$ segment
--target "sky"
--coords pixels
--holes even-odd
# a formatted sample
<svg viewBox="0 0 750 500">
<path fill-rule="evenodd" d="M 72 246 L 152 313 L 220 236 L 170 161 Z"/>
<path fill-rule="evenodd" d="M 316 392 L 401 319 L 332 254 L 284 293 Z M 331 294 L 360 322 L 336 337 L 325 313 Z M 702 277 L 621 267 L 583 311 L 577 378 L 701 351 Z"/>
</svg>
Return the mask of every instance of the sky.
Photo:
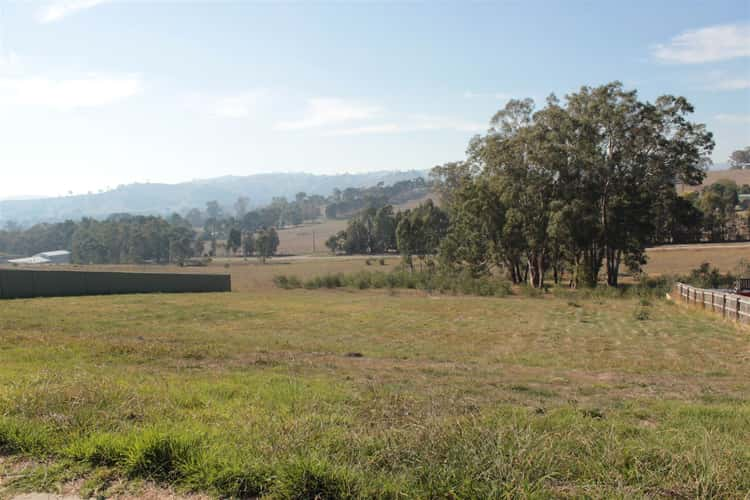
<svg viewBox="0 0 750 500">
<path fill-rule="evenodd" d="M 694 120 L 705 123 L 715 135 L 714 163 L 724 163 L 732 151 L 750 145 L 750 1 L 627 1 L 367 2 L 217 2 L 85 0 L 0 1 L 0 198 L 92 192 L 134 182 L 179 182 L 192 179 L 271 172 L 329 173 L 422 169 L 463 158 L 469 138 L 486 130 L 491 116 L 511 98 L 533 97 L 540 104 L 550 92 L 562 96 L 581 88 L 619 80 L 648 101 L 666 93 L 685 96 L 695 107 Z"/>
</svg>

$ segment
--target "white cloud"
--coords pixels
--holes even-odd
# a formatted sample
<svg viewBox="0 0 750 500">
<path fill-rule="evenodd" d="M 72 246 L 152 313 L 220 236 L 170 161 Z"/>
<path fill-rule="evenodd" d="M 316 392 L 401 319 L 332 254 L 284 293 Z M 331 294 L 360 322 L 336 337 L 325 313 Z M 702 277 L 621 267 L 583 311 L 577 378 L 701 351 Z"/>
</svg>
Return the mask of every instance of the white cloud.
<svg viewBox="0 0 750 500">
<path fill-rule="evenodd" d="M 0 54 L 0 74 L 5 74 L 14 73 L 18 72 L 21 68 L 21 64 L 19 56 L 13 51 L 9 51 L 3 54 Z"/>
<path fill-rule="evenodd" d="M 136 76 L 130 76 L 122 78 L 95 76 L 90 76 L 83 78 L 59 80 L 36 77 L 8 78 L 0 78 L 0 106 L 34 106 L 51 108 L 65 111 L 79 108 L 96 107 L 113 103 L 139 94 L 143 88 L 142 80 Z"/>
<path fill-rule="evenodd" d="M 714 116 L 716 120 L 729 123 L 742 124 L 750 124 L 750 114 L 718 114 Z"/>
<path fill-rule="evenodd" d="M 111 0 L 55 0 L 50 2 L 40 9 L 37 14 L 38 21 L 42 23 L 50 23 L 58 21 L 78 11 L 89 9 L 110 1 Z"/>
<path fill-rule="evenodd" d="M 270 95 L 269 90 L 259 88 L 257 89 L 249 89 L 230 94 L 215 94 L 203 92 L 193 92 L 181 94 L 179 98 L 183 105 L 193 112 L 231 119 L 242 119 L 250 117 L 258 113 L 260 106 L 267 102 Z"/>
<path fill-rule="evenodd" d="M 385 134 L 402 132 L 403 128 L 399 124 L 393 123 L 384 123 L 382 124 L 368 125 L 332 130 L 325 135 L 338 136 L 364 135 L 373 134 Z"/>
<path fill-rule="evenodd" d="M 474 99 L 479 98 L 486 99 L 488 98 L 506 101 L 515 98 L 512 94 L 501 92 L 494 92 L 496 93 L 488 92 L 483 93 L 481 92 L 466 91 L 462 96 L 466 99 Z"/>
<path fill-rule="evenodd" d="M 393 113 L 376 106 L 339 99 L 327 98 L 317 98 L 308 100 L 307 110 L 302 119 L 277 123 L 274 129 L 284 131 L 321 129 L 324 136 L 347 136 L 377 134 L 390 134 L 425 131 L 448 130 L 467 132 L 478 132 L 487 129 L 485 125 L 461 119 L 433 115 Z"/>
<path fill-rule="evenodd" d="M 480 132 L 487 129 L 487 126 L 474 122 L 453 118 L 428 115 L 412 115 L 396 122 L 359 126 L 333 130 L 328 135 L 350 135 L 383 134 L 446 130 L 465 132 Z"/>
<path fill-rule="evenodd" d="M 750 56 L 750 24 L 728 24 L 712 26 L 684 32 L 674 37 L 666 44 L 658 44 L 653 47 L 653 55 L 661 61 L 674 63 L 689 64 L 712 62 Z"/>
<path fill-rule="evenodd" d="M 249 116 L 255 109 L 258 103 L 265 95 L 265 91 L 261 90 L 251 90 L 234 95 L 218 98 L 212 105 L 213 113 L 219 116 L 229 118 L 244 118 Z"/>
<path fill-rule="evenodd" d="M 347 122 L 371 119 L 377 116 L 381 111 L 379 107 L 366 104 L 333 98 L 316 98 L 308 100 L 307 111 L 302 119 L 291 121 L 283 121 L 276 124 L 275 129 L 289 131 L 323 127 Z"/>
<path fill-rule="evenodd" d="M 717 81 L 711 88 L 717 90 L 737 90 L 750 89 L 750 79 L 735 78 L 733 79 L 725 79 Z"/>
</svg>

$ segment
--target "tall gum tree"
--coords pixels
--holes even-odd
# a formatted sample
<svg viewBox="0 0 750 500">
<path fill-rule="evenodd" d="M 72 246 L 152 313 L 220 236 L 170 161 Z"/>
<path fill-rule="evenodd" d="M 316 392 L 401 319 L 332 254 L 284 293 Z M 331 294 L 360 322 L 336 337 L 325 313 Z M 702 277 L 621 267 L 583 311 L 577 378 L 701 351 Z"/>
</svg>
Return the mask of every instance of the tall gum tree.
<svg viewBox="0 0 750 500">
<path fill-rule="evenodd" d="M 454 221 L 448 237 L 453 254 L 460 258 L 457 240 L 474 241 L 489 229 L 496 234 L 487 237 L 493 244 L 471 246 L 473 251 L 462 253 L 476 264 L 493 261 L 504 263 L 514 281 L 524 279 L 537 288 L 543 286 L 545 273 L 551 265 L 557 270 L 562 258 L 569 259 L 573 270 L 573 282 L 596 286 L 602 267 L 606 264 L 607 285 L 617 286 L 621 262 L 635 268 L 645 262 L 645 248 L 656 230 L 655 213 L 676 196 L 675 183 L 698 185 L 705 176 L 705 165 L 714 145 L 712 134 L 702 125 L 687 120 L 693 109 L 687 99 L 667 95 L 657 98 L 653 103 L 639 101 L 636 90 L 625 90 L 619 81 L 598 87 L 582 87 L 578 92 L 567 95 L 563 104 L 553 95 L 548 98 L 545 107 L 535 112 L 532 100 L 512 100 L 494 116 L 487 134 L 473 138 L 469 145 L 466 162 L 435 168 L 434 177 Z M 479 181 L 485 188 L 474 193 L 496 197 L 492 202 L 467 203 L 466 196 Z M 490 222 L 487 206 L 495 206 L 503 215 Z M 471 235 L 467 224 L 470 220 L 478 226 Z M 479 251 L 496 254 L 482 258 Z"/>
</svg>

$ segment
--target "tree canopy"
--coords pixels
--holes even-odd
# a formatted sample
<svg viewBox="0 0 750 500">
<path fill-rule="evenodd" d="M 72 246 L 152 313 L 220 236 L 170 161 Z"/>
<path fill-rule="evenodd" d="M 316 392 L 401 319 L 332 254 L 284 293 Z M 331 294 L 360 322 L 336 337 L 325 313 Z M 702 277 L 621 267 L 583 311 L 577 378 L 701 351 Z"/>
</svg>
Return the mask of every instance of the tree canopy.
<svg viewBox="0 0 750 500">
<path fill-rule="evenodd" d="M 434 172 L 453 222 L 443 247 L 445 259 L 454 265 L 469 265 L 476 273 L 495 265 L 504 267 L 515 282 L 526 280 L 531 286 L 542 287 L 547 269 L 570 265 L 574 283 L 596 284 L 603 267 L 608 285 L 617 285 L 621 262 L 637 269 L 644 261 L 644 250 L 656 231 L 655 218 L 663 204 L 677 203 L 676 183 L 699 185 L 705 174 L 704 166 L 714 145 L 712 135 L 704 126 L 687 120 L 694 108 L 683 97 L 661 96 L 652 103 L 639 100 L 636 91 L 624 89 L 618 81 L 598 87 L 583 87 L 562 102 L 552 94 L 541 109 L 535 110 L 533 100 L 512 100 L 493 117 L 488 133 L 471 140 L 466 161 L 437 168 Z"/>
</svg>

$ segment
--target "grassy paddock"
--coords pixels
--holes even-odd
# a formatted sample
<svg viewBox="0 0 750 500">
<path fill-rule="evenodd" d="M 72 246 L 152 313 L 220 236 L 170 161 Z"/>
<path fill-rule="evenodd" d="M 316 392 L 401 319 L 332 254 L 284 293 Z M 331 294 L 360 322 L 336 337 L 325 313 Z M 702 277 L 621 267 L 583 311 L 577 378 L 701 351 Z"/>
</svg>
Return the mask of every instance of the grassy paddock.
<svg viewBox="0 0 750 500">
<path fill-rule="evenodd" d="M 0 484 L 0 497 L 24 490 L 53 490 L 78 478 L 83 495 L 107 494 L 123 480 L 133 485 L 147 479 L 182 490 L 227 496 L 267 495 L 279 498 L 408 497 L 604 496 L 609 497 L 742 497 L 750 493 L 750 402 L 750 356 L 748 331 L 663 301 L 581 296 L 493 298 L 427 295 L 416 291 L 349 291 L 268 290 L 237 294 L 144 295 L 0 301 L 0 456 L 0 471 L 11 471 Z M 36 464 L 19 474 L 13 465 L 29 460 Z"/>
<path fill-rule="evenodd" d="M 650 275 L 677 274 L 686 274 L 698 267 L 704 262 L 708 262 L 714 267 L 718 267 L 723 273 L 735 271 L 743 259 L 750 260 L 750 243 L 697 244 L 687 245 L 673 245 L 651 248 L 647 250 L 648 262 L 644 268 Z"/>
</svg>

